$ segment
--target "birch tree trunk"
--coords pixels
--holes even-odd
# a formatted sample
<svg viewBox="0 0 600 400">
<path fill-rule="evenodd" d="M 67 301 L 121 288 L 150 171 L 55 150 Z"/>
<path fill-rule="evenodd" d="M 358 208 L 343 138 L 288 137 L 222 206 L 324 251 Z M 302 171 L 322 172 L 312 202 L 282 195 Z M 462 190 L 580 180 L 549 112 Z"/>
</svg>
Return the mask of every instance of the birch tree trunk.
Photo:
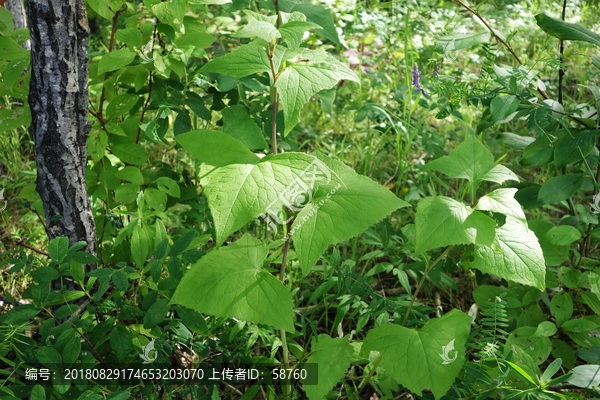
<svg viewBox="0 0 600 400">
<path fill-rule="evenodd" d="M 27 21 L 27 17 L 24 5 L 22 0 L 9 0 L 5 3 L 4 7 L 12 13 L 14 18 L 14 23 L 15 29 L 28 28 Z M 31 49 L 30 40 L 26 40 L 22 45 L 23 49 L 29 50 Z"/>
<path fill-rule="evenodd" d="M 96 256 L 96 229 L 85 181 L 85 169 L 87 161 L 87 142 L 91 125 L 88 121 L 88 59 L 87 50 L 89 34 L 85 0 L 28 0 L 31 38 L 31 62 L 32 70 L 29 96 L 28 100 L 32 116 L 32 128 L 36 154 L 37 172 L 36 188 L 43 201 L 49 237 L 68 236 L 70 245 L 78 241 L 87 241 L 86 251 Z M 51 222 L 52 216 L 61 215 L 60 219 Z M 87 265 L 86 270 L 96 267 Z"/>
</svg>

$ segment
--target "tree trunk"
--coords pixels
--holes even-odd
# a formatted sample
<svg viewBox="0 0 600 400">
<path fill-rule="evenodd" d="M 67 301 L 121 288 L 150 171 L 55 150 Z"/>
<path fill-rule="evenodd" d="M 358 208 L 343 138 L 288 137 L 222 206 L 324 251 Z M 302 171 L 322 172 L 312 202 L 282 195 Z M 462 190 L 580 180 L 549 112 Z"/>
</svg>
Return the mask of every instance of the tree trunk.
<svg viewBox="0 0 600 400">
<path fill-rule="evenodd" d="M 87 142 L 91 125 L 88 121 L 88 59 L 87 50 L 89 34 L 85 0 L 28 0 L 31 38 L 31 62 L 32 70 L 29 96 L 28 100 L 32 116 L 32 126 L 37 166 L 36 188 L 43 201 L 46 222 L 51 239 L 58 236 L 68 236 L 70 245 L 78 241 L 85 241 L 88 245 L 83 249 L 96 256 L 96 229 L 85 181 L 85 171 L 87 160 Z M 52 221 L 52 216 L 62 216 Z M 96 267 L 88 265 L 86 270 Z"/>
<path fill-rule="evenodd" d="M 27 18 L 25 8 L 22 0 L 9 0 L 5 3 L 4 7 L 12 13 L 14 18 L 14 23 L 15 29 L 28 28 L 27 22 Z M 31 47 L 30 40 L 26 40 L 22 45 L 23 48 L 30 51 Z"/>
</svg>

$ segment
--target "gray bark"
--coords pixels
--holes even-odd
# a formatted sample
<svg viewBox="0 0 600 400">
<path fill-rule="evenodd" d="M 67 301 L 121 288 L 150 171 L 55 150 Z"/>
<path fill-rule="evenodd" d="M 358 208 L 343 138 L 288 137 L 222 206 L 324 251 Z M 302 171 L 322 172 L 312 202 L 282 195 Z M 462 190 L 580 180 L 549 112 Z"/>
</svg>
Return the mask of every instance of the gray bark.
<svg viewBox="0 0 600 400">
<path fill-rule="evenodd" d="M 43 201 L 49 237 L 68 236 L 70 245 L 78 241 L 86 241 L 88 246 L 83 249 L 96 256 L 96 229 L 85 181 L 85 169 L 87 161 L 87 141 L 91 125 L 88 121 L 88 47 L 89 31 L 84 0 L 28 0 L 31 38 L 31 63 L 32 69 L 29 98 L 32 120 L 31 126 L 34 140 L 37 166 L 36 188 Z M 58 221 L 49 221 L 55 215 L 63 216 Z M 88 265 L 86 270 L 96 267 Z"/>
<path fill-rule="evenodd" d="M 5 3 L 4 7 L 13 14 L 14 20 L 15 29 L 26 28 L 28 27 L 27 21 L 27 17 L 24 5 L 22 0 L 9 0 Z M 22 44 L 22 47 L 27 50 L 30 50 L 31 48 L 30 40 L 28 40 Z"/>
</svg>

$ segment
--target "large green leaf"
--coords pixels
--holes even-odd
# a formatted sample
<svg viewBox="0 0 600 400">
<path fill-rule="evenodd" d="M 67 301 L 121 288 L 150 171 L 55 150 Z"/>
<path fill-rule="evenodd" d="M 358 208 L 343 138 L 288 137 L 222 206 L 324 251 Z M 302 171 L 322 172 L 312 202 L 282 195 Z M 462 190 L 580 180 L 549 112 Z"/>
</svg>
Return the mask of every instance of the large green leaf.
<svg viewBox="0 0 600 400">
<path fill-rule="evenodd" d="M 122 161 L 129 164 L 136 165 L 141 165 L 145 164 L 149 157 L 148 152 L 141 145 L 133 143 L 119 143 L 121 144 L 110 145 L 112 153 Z"/>
<path fill-rule="evenodd" d="M 321 161 L 313 156 L 300 153 L 285 153 L 264 157 L 254 164 L 241 164 L 229 165 L 216 169 L 202 179 L 201 185 L 205 188 L 205 193 L 214 219 L 217 236 L 217 244 L 221 244 L 230 235 L 254 218 L 271 211 L 275 213 L 282 209 L 286 195 L 293 193 L 293 189 L 297 189 L 299 184 L 296 180 L 303 177 L 308 169 L 317 170 L 322 174 L 317 180 L 341 183 L 336 175 Z M 295 197 L 289 201 L 294 202 Z"/>
<path fill-rule="evenodd" d="M 52 260 L 58 263 L 62 262 L 66 255 L 69 247 L 69 240 L 66 236 L 64 237 L 57 237 L 51 240 L 48 245 L 48 252 Z"/>
<path fill-rule="evenodd" d="M 302 20 L 294 20 L 280 26 L 279 31 L 284 41 L 292 48 L 297 48 L 301 43 L 305 32 L 309 30 L 316 29 L 320 29 L 319 25 L 309 22 Z M 292 13 L 295 14 L 300 14 L 298 13 Z"/>
<path fill-rule="evenodd" d="M 301 108 L 317 93 L 323 90 L 331 88 L 343 79 L 360 82 L 356 74 L 346 66 L 329 55 L 324 50 L 297 49 L 286 51 L 284 57 L 286 61 L 285 68 L 280 74 L 275 85 L 278 89 L 279 99 L 283 109 L 285 118 L 285 126 L 284 135 L 288 134 L 298 122 Z"/>
<path fill-rule="evenodd" d="M 148 254 L 148 250 L 149 248 L 147 235 L 145 229 L 144 229 L 138 225 L 136 225 L 133 230 L 131 238 L 131 254 L 133 259 L 137 266 L 141 269 L 145 264 L 146 258 Z"/>
<path fill-rule="evenodd" d="M 439 171 L 454 178 L 460 178 L 467 179 L 473 184 L 478 185 L 483 179 L 501 184 L 507 180 L 518 180 L 517 176 L 511 171 L 504 166 L 495 164 L 492 153 L 478 140 L 472 135 L 468 135 L 464 142 L 450 152 L 448 155 L 433 161 L 422 168 Z"/>
<path fill-rule="evenodd" d="M 416 229 L 416 234 L 415 253 L 419 254 L 428 250 L 443 246 L 458 244 L 466 244 L 475 243 L 477 233 L 475 229 L 470 229 L 465 225 L 465 221 L 473 211 L 470 207 L 456 200 L 442 196 L 435 196 L 421 199 L 418 205 L 415 219 Z"/>
<path fill-rule="evenodd" d="M 569 378 L 567 382 L 579 387 L 584 388 L 591 388 L 600 386 L 600 365 L 590 364 L 592 365 L 582 365 L 575 367 L 572 371 L 573 375 Z"/>
<path fill-rule="evenodd" d="M 280 9 L 289 13 L 299 12 L 305 15 L 308 21 L 316 24 L 320 26 L 320 28 L 315 30 L 324 37 L 341 46 L 341 44 L 331 12 L 329 9 L 321 5 L 312 4 L 309 0 L 300 3 L 293 0 L 279 0 Z M 268 1 L 268 5 L 272 8 L 272 2 Z"/>
<path fill-rule="evenodd" d="M 124 360 L 131 351 L 133 347 L 133 344 L 131 332 L 123 325 L 117 325 L 112 331 L 110 335 L 110 343 L 112 350 L 116 353 L 118 360 Z"/>
<path fill-rule="evenodd" d="M 345 373 L 349 370 L 351 362 L 353 358 L 354 347 L 348 342 L 347 338 L 340 338 L 334 339 L 325 334 L 320 334 L 316 343 L 313 337 L 313 342 L 312 351 L 307 363 L 314 363 L 318 365 L 319 377 L 317 385 L 307 385 L 303 387 L 306 391 L 306 395 L 311 399 L 320 400 L 340 381 L 344 378 Z"/>
<path fill-rule="evenodd" d="M 429 320 L 421 330 L 410 329 L 396 324 L 386 324 L 370 330 L 361 348 L 360 356 L 366 358 L 370 351 L 379 351 L 382 357 L 381 366 L 401 385 L 420 396 L 423 390 L 427 388 L 431 389 L 436 400 L 442 397 L 451 387 L 460 371 L 465 360 L 465 352 L 464 347 L 470 331 L 471 317 L 458 310 L 454 309 L 442 317 Z"/>
<path fill-rule="evenodd" d="M 250 149 L 264 149 L 268 147 L 260 128 L 247 112 L 245 107 L 241 105 L 236 105 L 222 110 L 223 122 L 223 126 L 221 130 L 244 144 Z"/>
<path fill-rule="evenodd" d="M 506 223 L 497 230 L 497 242 L 490 247 L 482 245 L 476 245 L 475 258 L 472 265 L 485 273 L 489 273 L 504 279 L 534 287 L 543 291 L 545 287 L 545 273 L 546 269 L 542 250 L 535 234 L 530 230 L 519 220 L 507 216 Z"/>
<path fill-rule="evenodd" d="M 515 347 L 525 351 L 532 358 L 534 363 L 538 365 L 544 362 L 549 355 L 552 349 L 552 345 L 550 339 L 544 336 L 535 336 L 537 329 L 536 327 L 524 326 L 512 331 L 507 341 L 504 351 L 505 357 L 512 349 L 513 351 Z"/>
<path fill-rule="evenodd" d="M 519 202 L 514 197 L 518 190 L 519 189 L 507 188 L 500 188 L 480 198 L 474 209 L 479 210 L 490 211 L 510 216 L 519 221 L 526 224 L 526 218 Z"/>
<path fill-rule="evenodd" d="M 182 279 L 171 300 L 171 304 L 179 304 L 207 314 L 229 318 L 234 317 L 247 321 L 272 325 L 276 329 L 294 330 L 293 319 L 293 304 L 289 292 L 280 281 L 261 267 L 268 253 L 263 243 L 249 235 L 245 235 L 232 244 L 209 253 L 193 266 Z"/>
<path fill-rule="evenodd" d="M 218 73 L 238 79 L 255 73 L 266 72 L 270 72 L 271 70 L 269 58 L 265 49 L 260 45 L 256 43 L 251 43 L 241 46 L 232 52 L 220 57 L 214 59 L 203 66 L 200 71 L 203 72 L 211 72 Z"/>
<path fill-rule="evenodd" d="M 116 11 L 120 9 L 122 5 L 122 0 L 88 0 L 88 4 L 92 9 L 94 11 L 105 19 L 110 20 L 114 17 Z"/>
<path fill-rule="evenodd" d="M 496 238 L 496 234 L 495 229 L 496 225 L 496 221 L 483 213 L 474 210 L 466 219 L 463 226 L 468 230 L 474 229 L 476 233 L 475 244 L 482 244 L 490 247 Z"/>
<path fill-rule="evenodd" d="M 592 150 L 598 141 L 600 131 L 596 130 L 591 131 L 586 131 L 578 132 L 574 137 L 567 132 L 555 143 L 554 152 L 554 161 L 557 169 L 559 169 L 566 165 L 574 163 L 579 161 L 586 157 Z"/>
<path fill-rule="evenodd" d="M 124 49 L 115 50 L 111 52 L 104 55 L 100 61 L 98 65 L 98 69 L 97 73 L 100 74 L 104 72 L 116 70 L 121 68 L 129 64 L 135 59 L 136 53 L 128 49 L 124 48 Z"/>
<path fill-rule="evenodd" d="M 600 47 L 600 36 L 592 31 L 579 24 L 568 23 L 558 19 L 550 17 L 544 13 L 541 13 L 535 16 L 538 26 L 548 34 L 563 40 L 573 40 L 590 42 Z"/>
<path fill-rule="evenodd" d="M 281 37 L 281 35 L 277 28 L 272 24 L 268 22 L 251 19 L 248 24 L 241 29 L 236 32 L 233 36 L 243 38 L 252 38 L 257 37 L 266 41 L 270 43 L 274 40 Z"/>
<path fill-rule="evenodd" d="M 503 120 L 516 111 L 519 105 L 520 101 L 516 96 L 512 95 L 505 96 L 498 96 L 493 99 L 490 105 L 490 113 L 491 115 L 490 122 L 498 122 Z"/>
<path fill-rule="evenodd" d="M 551 204 L 560 202 L 567 199 L 576 193 L 582 187 L 584 175 L 580 173 L 573 174 L 567 174 L 554 177 L 545 182 L 539 192 L 538 197 L 538 201 Z"/>
<path fill-rule="evenodd" d="M 247 146 L 240 141 L 235 139 L 230 135 L 218 131 L 202 130 L 197 130 L 184 133 L 175 137 L 175 140 L 187 151 L 202 162 L 215 167 L 221 167 L 233 164 L 255 164 L 260 161 L 260 158 L 249 150 Z"/>
<path fill-rule="evenodd" d="M 339 161 L 317 154 L 320 160 L 336 174 L 341 179 L 342 183 L 322 185 L 309 202 L 300 212 L 297 216 L 291 230 L 291 235 L 298 258 L 304 275 L 308 274 L 329 244 L 335 244 L 349 239 L 359 234 L 398 208 L 409 206 L 406 202 L 396 197 L 393 193 L 374 181 L 357 173 Z"/>
</svg>

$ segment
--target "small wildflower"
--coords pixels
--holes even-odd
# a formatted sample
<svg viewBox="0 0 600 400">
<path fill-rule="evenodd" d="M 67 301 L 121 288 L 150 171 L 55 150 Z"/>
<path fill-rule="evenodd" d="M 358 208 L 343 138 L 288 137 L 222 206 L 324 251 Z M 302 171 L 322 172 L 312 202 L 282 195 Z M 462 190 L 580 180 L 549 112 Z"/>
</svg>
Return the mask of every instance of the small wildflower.
<svg viewBox="0 0 600 400">
<path fill-rule="evenodd" d="M 413 86 L 417 89 L 417 92 L 422 92 L 425 97 L 427 98 L 428 96 L 425 91 L 421 86 L 419 78 L 419 72 L 417 64 L 415 63 L 412 74 L 413 74 L 413 83 L 412 81 Z"/>
</svg>

